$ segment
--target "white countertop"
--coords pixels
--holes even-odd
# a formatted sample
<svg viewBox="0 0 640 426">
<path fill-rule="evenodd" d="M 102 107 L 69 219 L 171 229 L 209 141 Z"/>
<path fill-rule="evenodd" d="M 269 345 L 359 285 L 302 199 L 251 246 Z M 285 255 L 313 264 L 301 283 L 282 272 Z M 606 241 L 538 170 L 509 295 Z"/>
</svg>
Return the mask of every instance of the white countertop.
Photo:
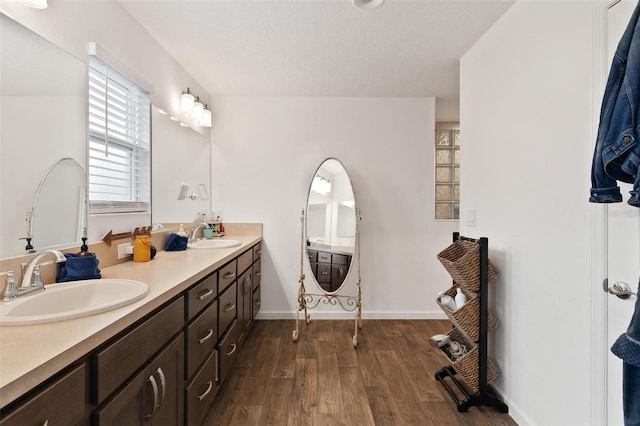
<svg viewBox="0 0 640 426">
<path fill-rule="evenodd" d="M 232 236 L 226 237 L 241 241 L 241 246 L 226 249 L 194 250 L 171 252 L 159 251 L 151 262 L 127 262 L 101 269 L 102 278 L 122 278 L 143 281 L 149 285 L 150 291 L 146 297 L 129 305 L 110 311 L 81 318 L 38 325 L 0 327 L 0 407 L 4 407 L 32 388 L 90 352 L 96 347 L 157 308 L 262 239 L 260 235 L 250 236 Z"/>
</svg>

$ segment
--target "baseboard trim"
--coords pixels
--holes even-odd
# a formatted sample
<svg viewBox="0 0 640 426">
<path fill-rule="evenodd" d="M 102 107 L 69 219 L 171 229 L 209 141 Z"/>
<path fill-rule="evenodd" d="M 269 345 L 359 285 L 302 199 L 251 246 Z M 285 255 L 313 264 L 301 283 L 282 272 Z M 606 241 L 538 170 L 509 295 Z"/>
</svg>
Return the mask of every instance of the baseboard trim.
<svg viewBox="0 0 640 426">
<path fill-rule="evenodd" d="M 375 311 L 363 311 L 362 316 L 363 319 L 382 319 L 386 320 L 399 319 L 430 320 L 446 320 L 447 318 L 443 312 L 439 311 L 405 312 Z M 354 319 L 354 312 L 326 311 L 309 311 L 311 319 L 332 320 L 347 320 Z M 278 311 L 265 311 L 261 310 L 256 317 L 257 320 L 271 320 L 296 319 L 296 312 Z M 300 319 L 304 318 L 300 314 Z"/>
</svg>

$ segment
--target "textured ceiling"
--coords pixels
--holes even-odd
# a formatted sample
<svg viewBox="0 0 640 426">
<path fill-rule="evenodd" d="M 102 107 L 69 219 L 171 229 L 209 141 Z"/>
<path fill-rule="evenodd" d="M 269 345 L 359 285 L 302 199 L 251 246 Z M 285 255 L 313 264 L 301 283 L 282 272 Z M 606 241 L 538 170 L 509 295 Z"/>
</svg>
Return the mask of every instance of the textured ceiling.
<svg viewBox="0 0 640 426">
<path fill-rule="evenodd" d="M 387 0 L 381 7 L 371 10 L 357 9 L 350 0 L 282 1 L 260 0 L 247 1 L 241 0 L 121 0 L 121 4 L 138 20 L 211 95 L 287 96 L 410 97 L 432 96 L 437 98 L 437 120 L 442 121 L 456 121 L 459 93 L 459 59 L 514 2 L 510 1 L 469 1 Z"/>
</svg>

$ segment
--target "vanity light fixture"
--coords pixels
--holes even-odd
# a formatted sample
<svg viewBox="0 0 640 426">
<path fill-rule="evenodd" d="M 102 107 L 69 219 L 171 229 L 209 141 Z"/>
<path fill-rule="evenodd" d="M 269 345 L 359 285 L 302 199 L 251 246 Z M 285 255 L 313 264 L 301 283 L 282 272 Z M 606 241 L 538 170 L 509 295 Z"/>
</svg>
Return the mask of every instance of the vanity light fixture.
<svg viewBox="0 0 640 426">
<path fill-rule="evenodd" d="M 194 108 L 195 98 L 194 96 L 190 91 L 188 87 L 186 92 L 182 94 L 180 108 L 181 112 L 186 113 L 191 113 Z"/>
<path fill-rule="evenodd" d="M 17 0 L 21 3 L 27 6 L 37 9 L 46 9 L 48 6 L 47 0 Z"/>
<path fill-rule="evenodd" d="M 312 182 L 311 190 L 318 193 L 326 195 L 331 192 L 331 182 L 325 177 L 320 175 L 316 175 Z"/>
<path fill-rule="evenodd" d="M 212 125 L 212 120 L 211 111 L 208 109 L 206 104 L 205 104 L 201 119 L 200 120 L 200 126 L 203 127 L 211 127 Z"/>
<path fill-rule="evenodd" d="M 188 88 L 181 96 L 180 110 L 185 126 L 189 125 L 185 123 L 190 123 L 195 124 L 201 127 L 211 127 L 211 113 L 207 106 L 201 102 L 199 96 L 196 95 Z"/>
<path fill-rule="evenodd" d="M 193 110 L 191 114 L 195 122 L 199 122 L 202 116 L 202 114 L 204 109 L 204 105 L 200 102 L 199 98 L 200 97 L 196 98 L 196 102 L 194 103 Z"/>
</svg>

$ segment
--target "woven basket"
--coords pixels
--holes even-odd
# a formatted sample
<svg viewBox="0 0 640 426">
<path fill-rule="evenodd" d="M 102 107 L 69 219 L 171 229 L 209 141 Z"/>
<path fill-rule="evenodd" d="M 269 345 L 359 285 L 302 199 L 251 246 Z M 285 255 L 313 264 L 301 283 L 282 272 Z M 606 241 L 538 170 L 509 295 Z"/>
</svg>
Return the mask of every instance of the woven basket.
<svg viewBox="0 0 640 426">
<path fill-rule="evenodd" d="M 463 292 L 467 297 L 467 301 L 459 310 L 452 311 L 441 303 L 438 297 L 436 301 L 440 307 L 455 327 L 464 333 L 471 341 L 476 342 L 479 337 L 480 319 L 479 314 L 480 300 L 477 294 L 471 293 L 462 287 Z M 487 330 L 492 332 L 498 325 L 498 321 L 494 314 L 489 311 L 487 318 Z M 453 298 L 455 298 L 457 286 L 453 286 L 443 293 Z"/>
<path fill-rule="evenodd" d="M 480 271 L 479 244 L 470 241 L 462 240 L 457 240 L 444 250 L 437 255 L 438 258 L 455 282 L 471 292 L 478 292 L 480 288 Z M 489 259 L 488 266 L 488 281 L 490 282 L 496 278 L 499 274 L 498 270 Z"/>
<path fill-rule="evenodd" d="M 466 354 L 454 361 L 448 349 L 448 345 L 440 349 L 447 355 L 457 373 L 459 373 L 471 394 L 476 394 L 479 390 L 479 350 L 478 346 L 471 347 L 467 346 L 469 349 Z M 491 383 L 500 375 L 500 371 L 491 360 L 488 360 L 487 371 L 487 384 Z M 469 341 L 454 327 L 447 334 L 452 340 L 465 345 L 469 345 Z"/>
</svg>

